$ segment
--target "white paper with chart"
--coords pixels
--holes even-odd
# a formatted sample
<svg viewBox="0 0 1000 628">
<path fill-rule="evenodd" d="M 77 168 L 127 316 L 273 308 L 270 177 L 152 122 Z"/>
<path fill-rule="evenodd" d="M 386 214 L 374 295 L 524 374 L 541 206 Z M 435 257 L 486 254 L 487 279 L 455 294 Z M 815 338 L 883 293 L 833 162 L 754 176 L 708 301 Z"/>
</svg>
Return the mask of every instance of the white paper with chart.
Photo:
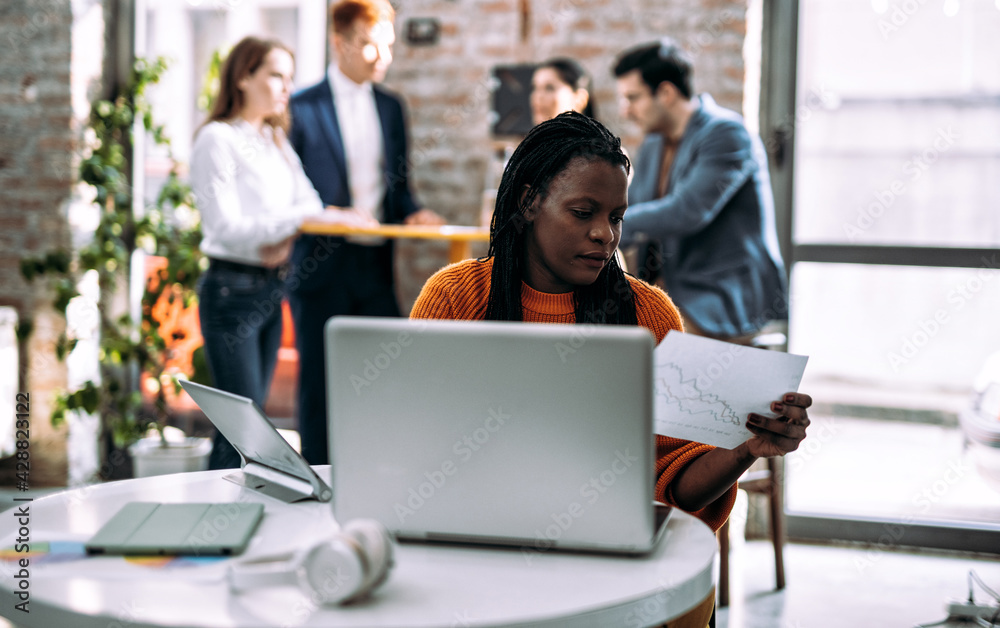
<svg viewBox="0 0 1000 628">
<path fill-rule="evenodd" d="M 808 357 L 742 346 L 674 331 L 670 331 L 654 352 L 654 431 L 658 434 L 695 441 L 730 449 L 754 436 L 745 426 L 748 413 L 752 412 L 771 417 L 778 416 L 770 410 L 771 402 L 780 400 L 784 393 L 797 391 Z"/>
</svg>

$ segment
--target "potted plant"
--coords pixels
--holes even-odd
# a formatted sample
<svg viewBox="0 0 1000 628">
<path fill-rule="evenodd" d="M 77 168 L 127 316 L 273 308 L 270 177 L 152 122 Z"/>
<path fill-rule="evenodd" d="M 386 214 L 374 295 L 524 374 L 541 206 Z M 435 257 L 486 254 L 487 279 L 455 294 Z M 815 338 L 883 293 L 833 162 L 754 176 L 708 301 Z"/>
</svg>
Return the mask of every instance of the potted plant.
<svg viewBox="0 0 1000 628">
<path fill-rule="evenodd" d="M 177 470 L 190 470 L 206 465 L 211 442 L 170 439 L 166 428 L 171 399 L 182 393 L 176 379 L 197 373 L 197 350 L 201 340 L 191 316 L 195 284 L 206 262 L 199 251 L 200 227 L 190 188 L 178 178 L 176 161 L 154 204 L 138 216 L 134 215 L 132 188 L 129 178 L 133 134 L 139 126 L 157 145 L 171 146 L 162 126 L 154 124 L 151 107 L 145 96 L 146 87 L 159 81 L 168 64 L 161 58 L 151 62 L 141 58 L 136 60 L 129 80 L 113 101 L 99 100 L 93 103 L 88 124 L 89 154 L 80 165 L 80 179 L 91 187 L 101 216 L 92 240 L 78 252 L 53 251 L 41 258 L 22 260 L 21 270 L 27 281 L 46 274 L 54 287 L 56 309 L 64 313 L 78 293 L 76 287 L 84 273 L 96 273 L 99 287 L 100 382 L 87 381 L 79 389 L 58 395 L 51 420 L 58 425 L 70 410 L 100 413 L 101 476 L 106 480 L 129 476 L 127 450 L 135 456 L 183 460 L 190 455 L 198 460 L 182 462 Z M 144 258 L 137 251 L 154 256 L 141 302 L 141 316 L 135 319 L 128 309 L 128 282 L 135 264 Z M 64 334 L 57 346 L 57 356 L 62 359 L 75 345 L 77 340 Z M 152 443 L 141 440 L 151 427 L 157 433 Z M 149 472 L 149 466 L 139 462 L 138 474 Z"/>
</svg>

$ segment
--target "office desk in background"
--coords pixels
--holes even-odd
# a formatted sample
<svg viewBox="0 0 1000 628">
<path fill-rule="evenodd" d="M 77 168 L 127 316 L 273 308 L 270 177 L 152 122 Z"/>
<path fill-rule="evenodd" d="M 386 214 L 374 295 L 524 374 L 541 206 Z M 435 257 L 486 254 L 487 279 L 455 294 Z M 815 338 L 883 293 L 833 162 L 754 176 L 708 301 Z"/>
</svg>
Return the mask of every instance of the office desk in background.
<svg viewBox="0 0 1000 628">
<path fill-rule="evenodd" d="M 295 549 L 334 531 L 335 525 L 330 505 L 313 502 L 286 504 L 223 480 L 224 470 L 127 480 L 60 492 L 25 504 L 29 506 L 31 543 L 86 540 L 129 501 L 194 502 L 259 502 L 265 505 L 265 516 L 244 555 L 181 567 L 181 560 L 164 567 L 142 566 L 118 557 L 89 557 L 46 563 L 44 556 L 31 557 L 29 568 L 30 614 L 16 611 L 17 562 L 0 562 L 0 613 L 19 626 L 45 628 L 296 626 L 435 627 L 447 628 L 456 626 L 635 627 L 656 625 L 687 612 L 708 595 L 714 585 L 715 536 L 702 522 L 682 512 L 674 512 L 662 543 L 649 557 L 638 558 L 423 544 L 399 544 L 390 580 L 369 599 L 346 607 L 315 607 L 296 587 L 264 587 L 241 594 L 230 594 L 223 576 L 228 562 Z M 0 520 L 0 547 L 12 547 L 19 530 L 14 508 Z M 329 467 L 316 467 L 322 478 L 329 476 Z"/>
<path fill-rule="evenodd" d="M 367 235 L 391 238 L 406 238 L 440 240 L 449 241 L 449 263 L 454 263 L 471 257 L 471 242 L 489 242 L 489 229 L 478 227 L 448 225 L 436 226 L 387 224 L 372 228 L 360 228 L 316 222 L 306 219 L 301 228 L 301 232 L 305 234 L 342 236 L 349 235 Z"/>
<path fill-rule="evenodd" d="M 489 242 L 489 228 L 462 226 L 383 225 L 369 230 L 307 221 L 302 226 L 302 232 L 317 235 L 372 235 L 390 238 L 405 238 L 448 241 L 449 245 L 448 263 L 453 263 L 470 258 L 472 242 Z M 284 419 L 295 416 L 295 392 L 298 364 L 298 354 L 295 346 L 293 321 L 288 303 L 283 301 L 283 333 L 270 395 L 264 408 L 270 416 Z M 186 305 L 164 293 L 153 314 L 154 318 L 169 329 L 176 328 L 183 333 L 177 338 L 165 333 L 172 357 L 170 363 L 189 375 L 192 373 L 191 358 L 193 351 L 201 345 L 196 305 Z M 189 412 L 197 408 L 185 394 L 170 402 L 174 411 Z M 165 258 L 147 257 L 146 279 L 159 269 L 166 266 Z M 293 427 L 290 423 L 281 423 L 281 427 Z"/>
</svg>

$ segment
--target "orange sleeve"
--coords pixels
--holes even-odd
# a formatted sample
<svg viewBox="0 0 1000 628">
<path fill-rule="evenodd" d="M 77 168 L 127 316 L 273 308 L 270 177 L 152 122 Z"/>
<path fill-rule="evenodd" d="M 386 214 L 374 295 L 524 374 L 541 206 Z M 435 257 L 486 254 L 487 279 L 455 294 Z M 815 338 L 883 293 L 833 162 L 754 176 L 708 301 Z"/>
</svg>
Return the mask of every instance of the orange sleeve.
<svg viewBox="0 0 1000 628">
<path fill-rule="evenodd" d="M 683 331 L 683 322 L 679 311 L 665 292 L 659 288 L 629 275 L 629 279 L 636 301 L 636 311 L 639 325 L 648 328 L 654 335 L 658 345 L 670 330 Z"/>
<path fill-rule="evenodd" d="M 410 318 L 417 319 L 455 319 L 453 311 L 448 282 L 444 279 L 444 275 L 440 271 L 429 278 L 421 290 L 411 309 Z"/>
<path fill-rule="evenodd" d="M 656 435 L 655 498 L 675 507 L 671 489 L 671 484 L 678 474 L 691 462 L 714 448 L 701 443 Z M 712 503 L 700 510 L 690 513 L 706 523 L 713 531 L 717 531 L 727 519 L 735 503 L 737 487 L 735 483 L 728 491 Z"/>
<path fill-rule="evenodd" d="M 410 318 L 464 320 L 478 320 L 484 318 L 489 291 L 492 263 L 469 259 L 446 266 L 435 273 L 426 281 L 410 312 Z"/>
</svg>

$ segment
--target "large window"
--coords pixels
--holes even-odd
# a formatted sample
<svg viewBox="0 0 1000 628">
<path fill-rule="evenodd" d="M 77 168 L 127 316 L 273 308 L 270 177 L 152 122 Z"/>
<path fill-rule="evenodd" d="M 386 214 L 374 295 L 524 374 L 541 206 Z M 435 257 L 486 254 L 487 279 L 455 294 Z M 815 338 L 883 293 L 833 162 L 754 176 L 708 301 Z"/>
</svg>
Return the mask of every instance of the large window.
<svg viewBox="0 0 1000 628">
<path fill-rule="evenodd" d="M 791 234 L 792 270 L 791 351 L 811 355 L 803 388 L 817 396 L 816 425 L 802 450 L 789 457 L 788 510 L 794 514 L 996 529 L 1000 516 L 1000 447 L 981 448 L 960 425 L 957 417 L 972 403 L 974 380 L 989 356 L 1000 350 L 1000 187 L 996 183 L 1000 174 L 1000 5 L 990 0 L 804 0 L 799 3 L 797 92 L 794 137 L 794 197 Z"/>
<path fill-rule="evenodd" d="M 939 246 L 1000 246 L 1000 186 L 993 184 L 1000 176 L 1000 30 L 1000 8 L 992 1 L 925 0 L 904 2 L 840 0 L 810 0 L 801 4 L 799 103 L 810 110 L 800 118 L 797 134 L 795 238 L 798 243 L 837 243 Z M 955 5 L 954 14 L 945 14 L 946 5 Z"/>
</svg>

